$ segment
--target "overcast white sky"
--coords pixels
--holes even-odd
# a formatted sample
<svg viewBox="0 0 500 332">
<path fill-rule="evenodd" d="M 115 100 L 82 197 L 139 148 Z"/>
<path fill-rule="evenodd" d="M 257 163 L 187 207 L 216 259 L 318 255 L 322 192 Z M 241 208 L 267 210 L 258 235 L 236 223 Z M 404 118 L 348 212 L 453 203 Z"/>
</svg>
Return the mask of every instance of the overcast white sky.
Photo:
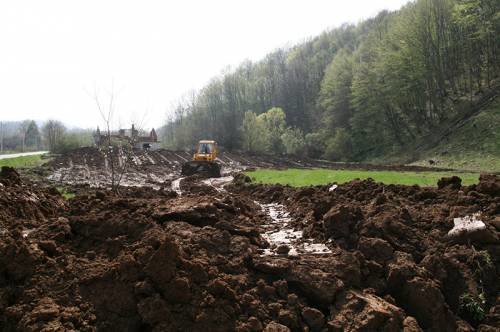
<svg viewBox="0 0 500 332">
<path fill-rule="evenodd" d="M 246 0 L 182 0 L 175 1 L 77 0 L 0 0 L 0 120 L 45 119 L 51 118 L 58 119 L 70 126 L 93 127 L 102 122 L 92 97 L 96 87 L 103 93 L 115 85 L 119 123 L 127 127 L 131 121 L 139 121 L 146 112 L 145 127 L 161 126 L 172 102 L 191 89 L 198 89 L 229 65 L 235 66 L 246 59 L 257 60 L 278 47 L 294 44 L 345 22 L 356 22 L 375 15 L 382 9 L 396 10 L 409 0 Z"/>
</svg>

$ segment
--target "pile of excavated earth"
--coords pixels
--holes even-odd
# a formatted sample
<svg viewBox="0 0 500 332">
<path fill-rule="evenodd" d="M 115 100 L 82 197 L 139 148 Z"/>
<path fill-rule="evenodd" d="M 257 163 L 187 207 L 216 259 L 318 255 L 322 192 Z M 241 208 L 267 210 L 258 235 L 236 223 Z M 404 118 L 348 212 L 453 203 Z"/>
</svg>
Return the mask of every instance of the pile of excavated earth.
<svg viewBox="0 0 500 332">
<path fill-rule="evenodd" d="M 14 169 L 3 167 L 0 176 L 0 331 L 112 330 L 117 331 L 430 331 L 498 331 L 500 324 L 499 268 L 500 260 L 500 177 L 484 174 L 477 185 L 461 186 L 459 177 L 440 180 L 438 188 L 386 185 L 367 180 L 335 185 L 300 188 L 254 184 L 242 173 L 217 179 L 183 178 L 155 189 L 140 187 L 122 187 L 117 194 L 106 188 L 78 187 L 76 197 L 66 200 L 51 183 L 33 182 L 19 175 Z"/>
</svg>

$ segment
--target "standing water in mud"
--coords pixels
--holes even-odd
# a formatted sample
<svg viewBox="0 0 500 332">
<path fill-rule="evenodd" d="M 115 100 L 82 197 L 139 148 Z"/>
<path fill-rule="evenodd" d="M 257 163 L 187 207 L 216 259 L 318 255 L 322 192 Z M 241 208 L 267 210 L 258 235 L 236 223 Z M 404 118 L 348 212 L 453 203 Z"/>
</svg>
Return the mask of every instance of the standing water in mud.
<svg viewBox="0 0 500 332">
<path fill-rule="evenodd" d="M 315 243 L 313 239 L 304 239 L 302 230 L 294 230 L 290 223 L 292 220 L 284 206 L 276 203 L 264 204 L 255 201 L 256 204 L 260 206 L 262 210 L 269 218 L 270 222 L 262 226 L 266 231 L 261 235 L 269 243 L 271 247 L 263 250 L 263 255 L 276 255 L 285 253 L 291 256 L 296 256 L 300 254 L 327 254 L 332 252 L 324 243 Z M 227 176 L 219 178 L 210 178 L 201 180 L 201 183 L 214 188 L 221 193 L 225 191 L 224 186 L 233 180 L 233 176 Z M 182 177 L 172 181 L 171 187 L 178 195 L 182 195 L 181 182 L 185 177 Z"/>
<path fill-rule="evenodd" d="M 263 225 L 265 232 L 262 236 L 270 245 L 271 247 L 263 250 L 263 255 L 277 255 L 285 253 L 291 256 L 296 256 L 300 254 L 327 254 L 332 252 L 324 243 L 314 243 L 314 239 L 304 239 L 302 230 L 294 230 L 290 224 L 291 218 L 283 205 L 274 203 L 268 204 L 263 204 L 256 201 L 254 202 L 260 206 L 262 210 L 270 219 L 270 223 Z M 204 184 L 212 187 L 221 192 L 225 191 L 224 186 L 233 180 L 233 175 L 220 178 L 210 178 L 200 181 Z M 176 179 L 172 184 L 172 188 L 177 191 L 174 187 L 178 189 L 180 195 L 180 187 Z"/>
<path fill-rule="evenodd" d="M 179 195 L 183 194 L 182 193 L 180 186 L 180 182 L 185 178 L 181 177 L 172 181 L 171 186 L 172 190 L 176 192 Z"/>
<path fill-rule="evenodd" d="M 218 191 L 220 192 L 225 191 L 224 186 L 225 185 L 229 183 L 234 180 L 233 176 L 224 176 L 226 177 L 214 178 L 210 178 L 200 181 L 204 184 L 210 186 L 214 188 Z"/>
<path fill-rule="evenodd" d="M 324 254 L 331 253 L 331 251 L 324 243 L 314 243 L 313 239 L 304 239 L 302 230 L 294 230 L 290 224 L 291 220 L 292 220 L 284 206 L 276 203 L 264 204 L 256 202 L 270 218 L 271 222 L 263 227 L 267 230 L 262 236 L 270 243 L 271 247 L 264 250 L 263 255 L 276 255 L 287 251 L 287 254 L 291 256 L 296 256 L 300 254 Z"/>
</svg>

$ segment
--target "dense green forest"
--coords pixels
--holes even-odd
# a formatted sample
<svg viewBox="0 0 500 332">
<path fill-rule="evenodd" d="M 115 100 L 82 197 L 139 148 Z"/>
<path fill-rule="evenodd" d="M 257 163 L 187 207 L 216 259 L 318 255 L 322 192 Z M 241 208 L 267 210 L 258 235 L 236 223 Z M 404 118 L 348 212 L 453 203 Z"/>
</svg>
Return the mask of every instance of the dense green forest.
<svg viewBox="0 0 500 332">
<path fill-rule="evenodd" d="M 192 148 L 198 139 L 208 138 L 217 140 L 225 149 L 236 149 L 260 153 L 308 155 L 336 160 L 362 160 L 411 149 L 419 142 L 472 109 L 486 95 L 498 88 L 498 77 L 500 73 L 500 2 L 496 0 L 418 0 L 408 4 L 396 12 L 381 12 L 375 17 L 355 25 L 344 25 L 291 48 L 276 50 L 257 63 L 246 61 L 235 69 L 212 79 L 203 89 L 179 101 L 162 131 L 165 145 L 169 148 L 179 149 Z"/>
</svg>

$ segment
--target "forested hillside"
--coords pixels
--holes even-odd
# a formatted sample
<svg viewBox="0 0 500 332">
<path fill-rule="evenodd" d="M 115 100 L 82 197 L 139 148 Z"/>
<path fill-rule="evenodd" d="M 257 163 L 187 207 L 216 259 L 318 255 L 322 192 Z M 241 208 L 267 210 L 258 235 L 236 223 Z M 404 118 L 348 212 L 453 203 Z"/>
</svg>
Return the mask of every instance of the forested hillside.
<svg viewBox="0 0 500 332">
<path fill-rule="evenodd" d="M 500 17 L 498 0 L 418 0 L 407 5 L 397 12 L 381 12 L 376 17 L 354 25 L 344 25 L 291 48 L 277 50 L 255 63 L 246 61 L 234 70 L 212 79 L 207 86 L 179 102 L 174 113 L 162 130 L 166 147 L 180 149 L 191 148 L 198 139 L 213 138 L 226 149 L 239 149 L 253 152 L 283 154 L 304 154 L 336 160 L 363 160 L 410 150 L 451 122 L 466 115 L 487 94 L 498 89 L 498 77 L 500 73 Z"/>
<path fill-rule="evenodd" d="M 500 172 L 500 96 L 496 100 L 481 108 L 481 110 L 475 114 L 462 121 L 458 121 L 449 132 L 443 132 L 441 136 L 433 144 L 426 147 L 414 158 L 416 160 L 415 165 L 428 166 L 430 162 L 440 167 L 466 170 L 479 171 Z"/>
</svg>

